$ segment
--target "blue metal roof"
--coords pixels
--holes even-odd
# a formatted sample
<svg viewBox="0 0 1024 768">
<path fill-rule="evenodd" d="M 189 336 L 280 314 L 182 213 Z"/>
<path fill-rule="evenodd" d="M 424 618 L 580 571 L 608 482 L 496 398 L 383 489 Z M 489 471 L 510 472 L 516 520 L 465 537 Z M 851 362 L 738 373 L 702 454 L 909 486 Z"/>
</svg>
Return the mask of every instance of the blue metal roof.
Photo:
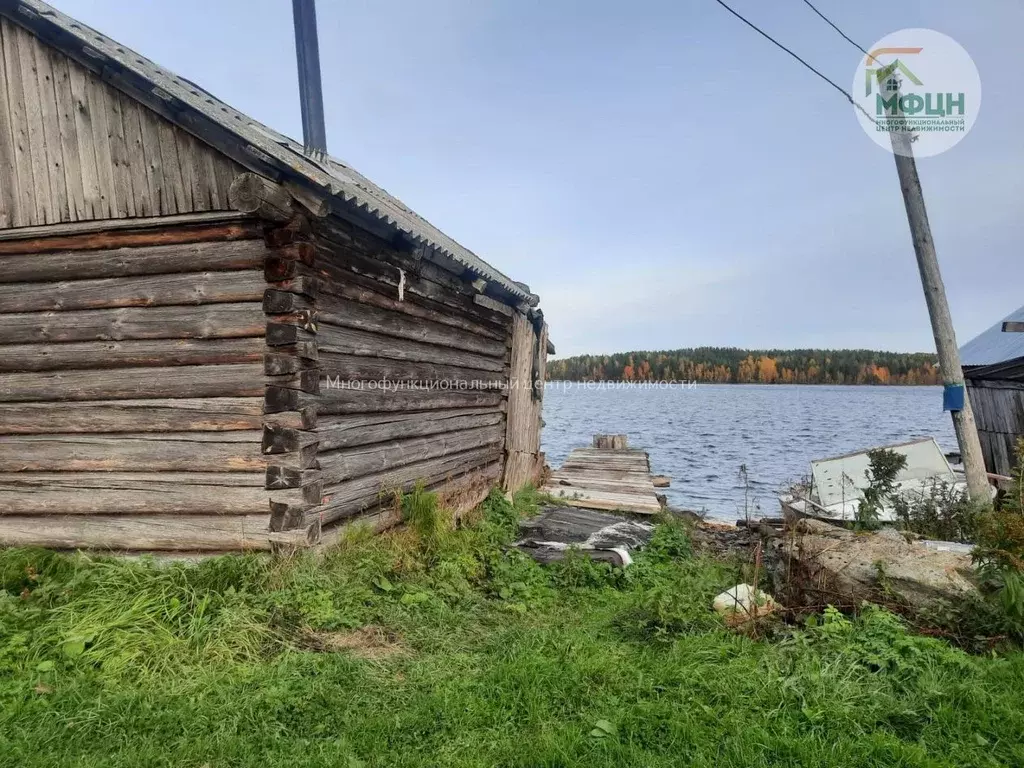
<svg viewBox="0 0 1024 768">
<path fill-rule="evenodd" d="M 1003 332 L 1003 324 L 1007 322 L 1024 322 L 1024 307 L 1021 307 L 972 340 L 963 345 L 960 350 L 961 364 L 965 367 L 985 366 L 997 364 L 1024 357 L 1024 332 Z"/>
</svg>

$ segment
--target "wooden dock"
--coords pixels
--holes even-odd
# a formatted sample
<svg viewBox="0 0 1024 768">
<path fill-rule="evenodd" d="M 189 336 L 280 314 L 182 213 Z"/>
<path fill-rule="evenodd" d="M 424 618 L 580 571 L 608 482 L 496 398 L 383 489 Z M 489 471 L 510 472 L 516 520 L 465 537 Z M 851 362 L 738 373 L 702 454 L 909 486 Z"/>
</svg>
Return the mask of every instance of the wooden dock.
<svg viewBox="0 0 1024 768">
<path fill-rule="evenodd" d="M 626 447 L 625 436 L 599 436 L 594 438 L 595 447 L 574 449 L 559 469 L 554 472 L 541 490 L 571 506 L 595 510 L 618 511 L 640 514 L 657 514 L 663 507 L 656 492 L 648 455 L 645 451 Z"/>
</svg>

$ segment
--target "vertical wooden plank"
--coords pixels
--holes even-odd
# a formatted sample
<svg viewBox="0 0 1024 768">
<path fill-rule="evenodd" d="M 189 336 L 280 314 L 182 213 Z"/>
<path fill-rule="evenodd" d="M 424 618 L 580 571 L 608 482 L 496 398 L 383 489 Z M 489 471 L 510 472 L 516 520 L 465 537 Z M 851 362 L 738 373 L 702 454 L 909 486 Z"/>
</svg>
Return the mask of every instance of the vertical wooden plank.
<svg viewBox="0 0 1024 768">
<path fill-rule="evenodd" d="M 92 123 L 92 133 L 100 191 L 100 210 L 96 212 L 98 217 L 108 218 L 116 218 L 125 216 L 116 198 L 110 132 L 108 123 L 107 86 L 90 72 L 86 76 L 86 91 Z"/>
<path fill-rule="evenodd" d="M 204 192 L 205 185 L 200 166 L 197 142 L 189 133 L 179 128 L 175 128 L 174 132 L 180 166 L 182 173 L 185 196 L 189 203 L 190 211 L 210 211 L 208 193 Z"/>
<path fill-rule="evenodd" d="M 151 196 L 155 185 L 152 179 L 152 169 L 148 162 L 144 147 L 142 129 L 140 119 L 140 107 L 137 102 L 124 95 L 119 95 L 119 99 L 124 127 L 129 174 L 131 178 L 136 211 L 136 215 L 141 217 L 156 216 L 159 211 L 158 201 Z"/>
<path fill-rule="evenodd" d="M 14 112 L 11 106 L 9 92 L 11 86 L 4 53 L 9 36 L 7 29 L 8 22 L 0 17 L 0 112 L 7 114 L 7 120 L 0 124 L 0 228 L 17 227 L 22 216 L 22 203 L 19 190 L 14 121 Z"/>
<path fill-rule="evenodd" d="M 107 107 L 107 120 L 110 138 L 110 148 L 115 188 L 113 197 L 116 201 L 119 217 L 134 217 L 138 215 L 136 205 L 134 186 L 122 104 L 121 94 L 112 90 L 108 90 L 106 101 Z"/>
<path fill-rule="evenodd" d="M 32 187 L 35 200 L 34 224 L 54 223 L 55 219 L 52 212 L 49 175 L 46 167 L 42 112 L 39 97 L 34 54 L 34 39 L 28 32 L 12 26 L 16 30 L 17 58 L 19 66 L 21 90 L 25 112 L 26 128 L 26 147 L 28 155 L 28 163 L 26 168 L 30 170 Z"/>
<path fill-rule="evenodd" d="M 185 213 L 190 211 L 191 202 L 188 198 L 191 194 L 190 186 L 187 195 L 183 178 L 174 135 L 175 128 L 166 121 L 160 119 L 157 128 L 159 140 L 159 148 L 163 166 L 163 187 L 165 191 L 165 197 L 169 202 L 172 209 L 167 213 Z"/>
<path fill-rule="evenodd" d="M 84 219 L 104 218 L 102 195 L 94 145 L 92 118 L 90 111 L 86 71 L 73 62 L 69 62 L 69 78 L 72 95 L 72 107 L 79 150 L 78 154 L 84 197 Z"/>
<path fill-rule="evenodd" d="M 176 212 L 173 196 L 165 181 L 157 116 L 141 105 L 138 105 L 138 113 L 146 165 L 146 171 L 150 197 L 153 210 L 151 215 L 167 214 Z"/>
<path fill-rule="evenodd" d="M 229 158 L 211 151 L 216 170 L 218 194 L 217 200 L 214 206 L 214 210 L 230 210 L 231 206 L 228 200 L 228 191 L 234 179 L 242 169 L 237 167 Z"/>
<path fill-rule="evenodd" d="M 69 221 L 80 221 L 90 218 L 87 212 L 82 177 L 79 144 L 75 119 L 75 104 L 71 88 L 68 59 L 56 51 L 52 51 L 51 62 L 57 111 L 57 126 L 64 164 L 64 180 L 68 201 Z"/>
<path fill-rule="evenodd" d="M 50 185 L 52 212 L 55 221 L 70 221 L 65 165 L 59 129 L 58 107 L 51 53 L 48 47 L 37 43 L 34 47 L 38 94 L 42 112 L 42 122 L 45 151 L 45 161 Z"/>
<path fill-rule="evenodd" d="M 200 141 L 196 140 L 198 150 L 197 155 L 200 161 L 201 172 L 209 203 L 209 210 L 220 210 L 227 206 L 227 193 L 228 187 L 221 187 L 221 181 L 219 177 L 217 153 Z M 222 196 L 224 200 L 223 205 L 221 201 Z"/>
</svg>

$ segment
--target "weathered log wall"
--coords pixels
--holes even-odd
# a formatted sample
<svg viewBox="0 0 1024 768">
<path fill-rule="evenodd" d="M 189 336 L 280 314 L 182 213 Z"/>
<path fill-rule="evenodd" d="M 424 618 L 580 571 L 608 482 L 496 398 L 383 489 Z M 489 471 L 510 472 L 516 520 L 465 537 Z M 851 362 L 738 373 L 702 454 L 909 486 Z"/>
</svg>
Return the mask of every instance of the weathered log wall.
<svg viewBox="0 0 1024 768">
<path fill-rule="evenodd" d="M 264 263 L 269 251 L 257 223 L 230 222 L 177 225 L 160 231 L 159 244 L 150 244 L 153 233 L 128 230 L 3 241 L 0 245 L 0 543 L 138 550 L 217 550 L 269 547 L 269 494 L 265 487 L 268 462 L 261 448 L 264 397 L 268 384 L 281 389 L 297 386 L 296 375 L 265 375 Z"/>
<path fill-rule="evenodd" d="M 1016 452 L 1017 443 L 1024 435 L 1024 383 L 1012 381 L 996 381 L 967 379 L 967 386 L 979 433 L 986 465 L 989 472 L 1006 476 L 1010 476 L 1018 459 Z"/>
<path fill-rule="evenodd" d="M 266 425 L 262 447 L 271 457 L 315 446 L 315 461 L 268 469 L 268 486 L 292 493 L 287 501 L 273 500 L 272 527 L 303 540 L 315 540 L 342 521 L 389 506 L 395 494 L 408 490 L 417 482 L 459 494 L 478 497 L 482 480 L 497 481 L 503 464 L 511 318 L 504 312 L 479 305 L 471 282 L 336 217 L 315 218 L 309 233 L 283 228 L 269 237 L 278 247 L 312 248 L 312 259 L 270 257 L 266 276 L 282 285 L 300 283 L 317 285 L 314 297 L 268 295 L 267 301 L 279 312 L 311 312 L 312 323 L 281 335 L 281 345 L 305 344 L 316 353 L 302 360 L 289 350 L 272 362 L 279 370 L 314 371 L 319 383 L 319 393 L 269 387 L 266 406 L 268 414 L 288 420 L 291 426 Z"/>
<path fill-rule="evenodd" d="M 227 189 L 240 166 L 101 80 L 97 76 L 8 19 L 0 17 L 0 101 L 5 119 L 0 126 L 0 229 L 67 222 L 142 217 L 228 209 Z"/>
</svg>

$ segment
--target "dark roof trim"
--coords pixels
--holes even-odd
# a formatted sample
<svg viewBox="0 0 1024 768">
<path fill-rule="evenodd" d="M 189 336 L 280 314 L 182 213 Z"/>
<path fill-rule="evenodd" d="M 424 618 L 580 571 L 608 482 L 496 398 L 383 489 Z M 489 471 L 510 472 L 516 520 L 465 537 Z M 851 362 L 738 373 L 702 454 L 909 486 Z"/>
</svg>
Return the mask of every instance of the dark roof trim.
<svg viewBox="0 0 1024 768">
<path fill-rule="evenodd" d="M 1024 381 L 1024 356 L 1010 360 L 985 366 L 964 367 L 965 378 L 972 380 L 1005 381 Z"/>
<path fill-rule="evenodd" d="M 432 259 L 445 267 L 449 261 L 455 273 L 485 278 L 507 304 L 537 306 L 539 298 L 439 230 L 394 197 L 334 157 L 308 157 L 298 143 L 228 106 L 195 84 L 164 69 L 149 60 L 39 0 L 0 0 L 0 12 L 99 75 L 100 77 L 251 170 L 276 180 L 297 179 L 329 194 L 354 217 L 385 226 L 397 236 L 407 237 L 411 245 L 431 250 Z"/>
</svg>

